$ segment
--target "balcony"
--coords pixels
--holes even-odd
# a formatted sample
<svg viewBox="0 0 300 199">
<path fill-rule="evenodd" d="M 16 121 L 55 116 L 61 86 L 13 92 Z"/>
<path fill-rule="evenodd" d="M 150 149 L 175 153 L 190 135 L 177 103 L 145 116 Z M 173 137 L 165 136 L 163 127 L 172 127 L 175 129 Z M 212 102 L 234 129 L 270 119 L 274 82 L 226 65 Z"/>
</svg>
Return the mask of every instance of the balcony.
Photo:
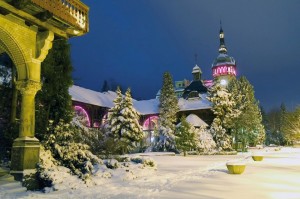
<svg viewBox="0 0 300 199">
<path fill-rule="evenodd" d="M 58 35 L 68 38 L 70 37 L 83 35 L 89 31 L 89 22 L 88 17 L 89 7 L 83 3 L 79 0 L 5 0 L 0 2 L 0 13 L 12 13 L 22 18 L 29 24 L 37 25 L 41 29 L 49 29 Z"/>
</svg>

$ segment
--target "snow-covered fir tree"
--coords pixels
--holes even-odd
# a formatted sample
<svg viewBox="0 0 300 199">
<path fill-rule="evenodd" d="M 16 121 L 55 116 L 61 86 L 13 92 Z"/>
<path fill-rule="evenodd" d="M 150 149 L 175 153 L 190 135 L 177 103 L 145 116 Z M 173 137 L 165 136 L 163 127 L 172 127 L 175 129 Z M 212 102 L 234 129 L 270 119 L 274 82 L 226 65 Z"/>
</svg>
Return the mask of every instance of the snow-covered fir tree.
<svg viewBox="0 0 300 199">
<path fill-rule="evenodd" d="M 242 77 L 236 81 L 232 81 L 229 86 L 229 90 L 231 94 L 234 98 L 236 103 L 235 105 L 241 112 L 235 120 L 233 120 L 232 126 L 233 133 L 235 137 L 236 141 L 239 141 L 243 143 L 243 147 L 250 144 L 251 145 L 262 144 L 265 138 L 265 132 L 264 127 L 262 124 L 262 116 L 258 101 L 255 99 L 254 92 L 254 88 L 246 78 L 247 77 Z"/>
<path fill-rule="evenodd" d="M 142 128 L 139 124 L 139 116 L 138 112 L 134 109 L 131 94 L 130 89 L 127 90 L 124 99 L 121 93 L 120 89 L 117 89 L 117 97 L 114 101 L 115 105 L 111 110 L 111 114 L 109 115 L 108 122 L 108 127 L 111 134 L 117 146 L 116 146 L 119 150 L 116 151 L 123 154 L 128 152 L 136 147 L 136 144 L 142 140 L 144 135 Z"/>
<path fill-rule="evenodd" d="M 179 109 L 178 104 L 178 100 L 175 94 L 172 77 L 170 73 L 169 72 L 165 72 L 163 78 L 163 83 L 159 100 L 160 100 L 159 111 L 160 116 L 158 122 L 158 131 L 159 137 L 158 141 L 155 146 L 155 150 L 163 151 L 170 150 L 175 150 L 175 137 L 174 135 L 175 131 L 176 113 L 177 113 Z"/>
<path fill-rule="evenodd" d="M 97 156 L 93 155 L 90 151 L 90 147 L 86 144 L 82 144 L 83 141 L 80 136 L 80 133 L 76 127 L 72 124 L 67 124 L 63 121 L 59 122 L 57 125 L 53 125 L 53 121 L 50 121 L 50 125 L 48 129 L 46 134 L 45 139 L 42 143 L 46 150 L 50 150 L 52 155 L 55 159 L 57 164 L 69 168 L 73 174 L 74 174 L 85 180 L 91 175 L 93 168 L 94 170 L 94 165 L 102 162 Z"/>
<path fill-rule="evenodd" d="M 176 128 L 175 134 L 176 148 L 184 153 L 184 157 L 185 155 L 186 157 L 187 151 L 196 150 L 197 150 L 200 144 L 199 139 L 199 138 L 196 133 L 194 127 L 190 125 L 187 121 L 185 116 L 182 116 L 180 121 L 180 125 Z"/>
<path fill-rule="evenodd" d="M 216 143 L 218 150 L 231 150 L 231 143 L 232 141 L 229 130 L 228 130 L 231 126 L 234 119 L 237 118 L 240 113 L 239 109 L 235 109 L 236 104 L 233 97 L 232 97 L 231 93 L 228 92 L 227 88 L 223 87 L 217 80 L 209 90 L 207 99 L 212 102 L 212 110 L 214 114 L 217 117 L 215 117 L 211 126 L 211 132 Z"/>
<path fill-rule="evenodd" d="M 201 152 L 208 153 L 214 151 L 216 148 L 216 144 L 214 140 L 213 141 L 213 137 L 209 130 L 204 126 L 200 126 L 200 128 L 195 129 L 195 131 L 199 138 L 199 143 L 198 150 Z"/>
</svg>

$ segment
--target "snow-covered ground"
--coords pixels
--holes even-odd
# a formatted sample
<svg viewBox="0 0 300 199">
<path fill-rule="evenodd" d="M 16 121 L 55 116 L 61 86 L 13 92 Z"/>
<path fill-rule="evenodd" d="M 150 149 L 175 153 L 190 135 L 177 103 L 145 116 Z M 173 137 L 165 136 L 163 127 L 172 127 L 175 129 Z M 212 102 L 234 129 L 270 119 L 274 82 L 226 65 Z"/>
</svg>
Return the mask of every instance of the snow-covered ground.
<svg viewBox="0 0 300 199">
<path fill-rule="evenodd" d="M 10 193 L 0 186 L 0 198 L 100 198 L 179 198 L 203 198 L 207 199 L 228 198 L 232 199 L 239 198 L 245 199 L 252 198 L 275 199 L 279 198 L 300 199 L 300 149 L 292 148 L 283 148 L 279 151 L 275 151 L 273 147 L 258 150 L 264 154 L 264 160 L 260 162 L 254 162 L 251 157 L 251 152 L 234 156 L 217 155 L 213 156 L 190 156 L 186 157 L 180 156 L 168 156 L 160 154 L 160 156 L 154 156 L 154 154 L 150 154 L 157 164 L 157 170 L 149 169 L 140 169 L 139 172 L 135 173 L 138 177 L 132 180 L 122 180 L 118 178 L 104 179 L 102 184 L 86 188 L 68 189 L 48 193 L 34 192 Z M 246 169 L 244 173 L 240 175 L 227 174 L 226 162 L 233 160 L 246 162 Z"/>
</svg>

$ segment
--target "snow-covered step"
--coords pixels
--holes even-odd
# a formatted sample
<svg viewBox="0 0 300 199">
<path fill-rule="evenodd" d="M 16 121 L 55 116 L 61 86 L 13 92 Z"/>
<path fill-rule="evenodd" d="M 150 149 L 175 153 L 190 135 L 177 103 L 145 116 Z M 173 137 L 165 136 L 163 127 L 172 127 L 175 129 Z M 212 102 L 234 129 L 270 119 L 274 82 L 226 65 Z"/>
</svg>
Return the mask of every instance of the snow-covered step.
<svg viewBox="0 0 300 199">
<path fill-rule="evenodd" d="M 4 193 L 18 193 L 25 192 L 28 190 L 26 188 L 21 186 L 22 185 L 18 185 L 21 187 L 16 187 L 4 190 Z"/>
<path fill-rule="evenodd" d="M 20 182 L 7 182 L 3 184 L 2 184 L 0 188 L 1 189 L 7 189 L 16 188 L 22 186 Z"/>
<path fill-rule="evenodd" d="M 5 193 L 15 193 L 26 192 L 27 190 L 26 188 L 22 186 L 20 182 L 14 181 L 10 181 L 10 178 L 9 181 L 7 181 L 1 180 L 0 183 L 0 192 Z"/>
<path fill-rule="evenodd" d="M 28 190 L 20 184 L 22 183 L 20 182 L 15 181 L 13 176 L 9 174 L 7 174 L 5 175 L 0 177 L 0 190 L 1 194 L 10 193 L 16 193 L 25 192 Z"/>
<path fill-rule="evenodd" d="M 14 182 L 15 181 L 13 176 L 9 174 L 7 174 L 5 175 L 0 177 L 0 185 L 3 184 L 10 182 Z"/>
<path fill-rule="evenodd" d="M 9 173 L 9 169 L 4 168 L 0 167 L 0 177 L 1 177 Z"/>
</svg>

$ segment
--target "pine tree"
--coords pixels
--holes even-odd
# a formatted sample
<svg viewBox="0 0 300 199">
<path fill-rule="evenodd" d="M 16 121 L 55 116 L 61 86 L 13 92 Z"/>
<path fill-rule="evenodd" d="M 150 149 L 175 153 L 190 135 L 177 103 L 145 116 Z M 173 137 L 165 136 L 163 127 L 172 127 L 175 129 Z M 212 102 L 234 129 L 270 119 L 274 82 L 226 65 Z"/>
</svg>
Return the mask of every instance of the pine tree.
<svg viewBox="0 0 300 199">
<path fill-rule="evenodd" d="M 163 85 L 161 90 L 161 94 L 159 99 L 160 101 L 159 109 L 160 115 L 158 122 L 158 126 L 159 140 L 156 144 L 155 148 L 158 150 L 162 151 L 169 150 L 174 150 L 175 148 L 175 135 L 174 137 L 175 129 L 176 115 L 179 109 L 178 104 L 178 100 L 175 94 L 172 77 L 169 72 L 165 72 L 163 78 Z"/>
<path fill-rule="evenodd" d="M 236 105 L 236 104 L 233 97 L 225 87 L 221 86 L 221 85 L 217 80 L 212 87 L 210 89 L 207 97 L 212 104 L 212 110 L 215 116 L 215 117 L 211 126 L 211 132 L 213 136 L 217 146 L 218 150 L 231 150 L 231 137 L 230 133 L 228 129 L 232 127 L 232 123 L 235 118 L 237 118 L 240 113 L 239 109 L 235 109 Z"/>
<path fill-rule="evenodd" d="M 53 42 L 53 46 L 41 66 L 42 88 L 36 95 L 36 136 L 42 140 L 45 132 L 48 125 L 48 120 L 53 120 L 54 125 L 59 123 L 62 120 L 68 123 L 72 120 L 73 116 L 73 110 L 71 98 L 68 91 L 69 87 L 73 84 L 72 75 L 72 69 L 70 54 L 70 46 L 67 40 L 63 39 L 58 39 Z"/>
<path fill-rule="evenodd" d="M 185 157 L 187 153 L 187 151 L 193 150 L 196 150 L 200 144 L 199 142 L 199 138 L 195 132 L 195 130 L 187 121 L 185 116 L 182 116 L 180 121 L 181 123 L 179 127 L 177 127 L 175 135 L 176 147 L 179 150 L 183 151 L 184 155 Z"/>
<path fill-rule="evenodd" d="M 138 112 L 134 109 L 131 96 L 130 89 L 127 90 L 123 99 L 123 97 L 119 88 L 118 87 L 117 91 L 117 97 L 114 101 L 115 105 L 111 110 L 111 113 L 108 120 L 109 129 L 113 138 L 118 145 L 116 151 L 123 154 L 133 150 L 137 143 L 142 140 L 144 134 L 142 128 L 139 124 L 139 116 Z"/>
</svg>

